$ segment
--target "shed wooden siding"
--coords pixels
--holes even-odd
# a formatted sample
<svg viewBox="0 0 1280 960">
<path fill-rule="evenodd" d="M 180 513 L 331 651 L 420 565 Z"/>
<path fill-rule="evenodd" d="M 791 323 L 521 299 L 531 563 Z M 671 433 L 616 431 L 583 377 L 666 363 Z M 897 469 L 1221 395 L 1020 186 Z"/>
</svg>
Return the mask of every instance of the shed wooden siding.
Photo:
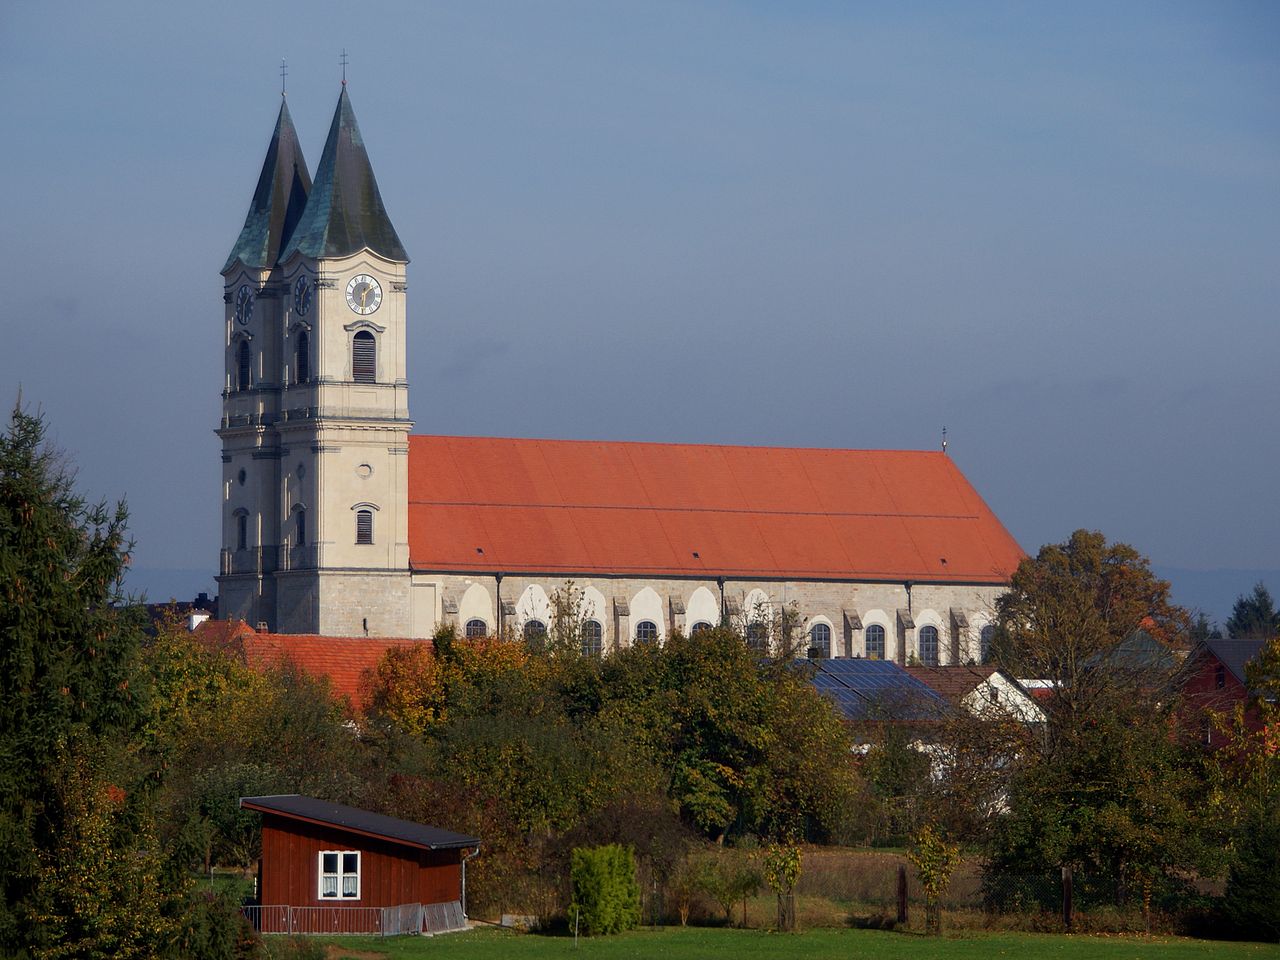
<svg viewBox="0 0 1280 960">
<path fill-rule="evenodd" d="M 381 907 L 410 903 L 440 903 L 461 899 L 461 850 L 428 851 L 331 827 L 312 824 L 264 813 L 262 833 L 262 876 L 258 900 L 264 905 Z M 360 899 L 322 899 L 318 896 L 320 851 L 361 851 Z"/>
</svg>

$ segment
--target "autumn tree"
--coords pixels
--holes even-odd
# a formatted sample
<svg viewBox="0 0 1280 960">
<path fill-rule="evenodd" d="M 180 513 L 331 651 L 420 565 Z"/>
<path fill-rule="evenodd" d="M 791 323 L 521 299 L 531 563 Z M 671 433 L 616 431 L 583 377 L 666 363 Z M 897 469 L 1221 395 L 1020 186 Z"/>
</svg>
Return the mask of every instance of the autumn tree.
<svg viewBox="0 0 1280 960">
<path fill-rule="evenodd" d="M 990 854 L 993 870 L 1045 871 L 1072 863 L 1136 891 L 1139 884 L 1174 883 L 1183 872 L 1211 866 L 1215 853 L 1199 811 L 1205 800 L 1205 784 L 1197 770 L 1198 744 L 1189 742 L 1178 726 L 1177 648 L 1183 645 L 1190 618 L 1169 600 L 1169 584 L 1153 575 L 1147 560 L 1126 544 L 1108 544 L 1100 532 L 1077 531 L 1066 543 L 1045 546 L 1036 557 L 1025 559 L 1013 576 L 1010 591 L 999 600 L 995 653 L 999 665 L 1014 676 L 1047 680 L 1052 693 L 1042 704 L 1048 718 L 1042 738 L 1030 738 L 1011 778 L 1007 813 L 999 821 Z"/>
<path fill-rule="evenodd" d="M 1228 738 L 1225 746 L 1214 754 L 1214 768 L 1218 776 L 1215 795 L 1225 801 L 1218 804 L 1219 811 L 1232 817 L 1234 824 L 1231 839 L 1232 853 L 1228 873 L 1225 902 L 1227 915 L 1240 934 L 1270 940 L 1280 940 L 1280 805 L 1280 636 L 1269 640 L 1245 669 L 1250 696 L 1248 705 L 1239 705 L 1232 717 L 1222 718 Z"/>
<path fill-rule="evenodd" d="M 1170 600 L 1170 584 L 1154 575 L 1147 559 L 1126 543 L 1108 544 L 1103 534 L 1079 529 L 1065 543 L 1045 545 L 1034 558 L 1025 558 L 1012 577 L 1009 591 L 999 597 L 993 652 L 997 664 L 1012 676 L 1048 681 L 1053 693 L 1043 706 L 1049 716 L 1047 745 L 1052 751 L 1062 740 L 1094 720 L 1101 713 L 1162 699 L 1174 680 L 1176 657 L 1117 655 L 1118 648 L 1140 628 L 1156 642 L 1155 651 L 1185 646 L 1190 626 L 1189 614 Z"/>
</svg>

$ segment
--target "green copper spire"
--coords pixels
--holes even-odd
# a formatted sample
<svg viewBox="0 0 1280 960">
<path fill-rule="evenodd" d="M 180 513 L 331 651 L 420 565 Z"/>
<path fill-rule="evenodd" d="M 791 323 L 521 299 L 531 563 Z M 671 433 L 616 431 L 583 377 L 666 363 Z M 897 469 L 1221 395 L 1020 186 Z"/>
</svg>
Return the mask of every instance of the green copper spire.
<svg viewBox="0 0 1280 960">
<path fill-rule="evenodd" d="M 297 251 L 316 259 L 345 257 L 366 248 L 388 260 L 405 262 L 409 259 L 385 210 L 371 165 L 344 85 L 342 89 L 308 202 L 290 241 L 279 254 L 282 261 Z"/>
<path fill-rule="evenodd" d="M 286 102 L 282 101 L 276 124 L 259 179 L 244 225 L 223 269 L 224 274 L 238 260 L 249 268 L 269 269 L 274 266 L 281 250 L 288 242 L 303 212 L 312 183 Z"/>
</svg>

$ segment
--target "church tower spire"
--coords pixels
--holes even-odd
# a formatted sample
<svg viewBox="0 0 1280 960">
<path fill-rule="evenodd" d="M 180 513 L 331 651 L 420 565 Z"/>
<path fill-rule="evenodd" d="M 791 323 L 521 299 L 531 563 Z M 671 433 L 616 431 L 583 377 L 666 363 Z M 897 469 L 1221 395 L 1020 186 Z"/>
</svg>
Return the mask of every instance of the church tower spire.
<svg viewBox="0 0 1280 960">
<path fill-rule="evenodd" d="M 280 255 L 282 262 L 297 252 L 313 259 L 336 259 L 354 255 L 365 249 L 388 261 L 407 263 L 409 258 L 386 211 L 345 85 L 343 85 L 306 209 Z"/>
<path fill-rule="evenodd" d="M 279 113 L 259 178 L 244 225 L 223 268 L 224 275 L 238 263 L 252 269 L 269 270 L 274 267 L 282 250 L 290 240 L 306 205 L 312 182 L 286 101 L 282 98 Z"/>
</svg>

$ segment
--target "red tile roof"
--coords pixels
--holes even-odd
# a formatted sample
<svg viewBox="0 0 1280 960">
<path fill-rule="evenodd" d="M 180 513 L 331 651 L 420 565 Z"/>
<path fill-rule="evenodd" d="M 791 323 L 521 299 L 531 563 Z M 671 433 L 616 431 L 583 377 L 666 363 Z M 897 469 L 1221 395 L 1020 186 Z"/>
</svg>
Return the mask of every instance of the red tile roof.
<svg viewBox="0 0 1280 960">
<path fill-rule="evenodd" d="M 404 638 L 381 639 L 282 634 L 259 632 L 241 621 L 208 621 L 199 625 L 194 635 L 201 641 L 237 653 L 250 667 L 259 668 L 291 663 L 310 676 L 329 678 L 333 695 L 346 699 L 357 709 L 363 706 L 361 685 L 365 673 L 373 669 L 389 649 L 431 642 Z"/>
<path fill-rule="evenodd" d="M 988 680 L 999 671 L 994 667 L 960 665 L 928 666 L 906 666 L 907 673 L 934 689 L 953 703 L 959 704 L 976 688 Z"/>
<path fill-rule="evenodd" d="M 910 580 L 998 584 L 1007 582 L 1024 553 L 946 454 L 938 452 L 840 450 L 426 436 L 411 436 L 409 458 L 409 532 L 411 567 L 431 571 L 860 580 Z"/>
</svg>

